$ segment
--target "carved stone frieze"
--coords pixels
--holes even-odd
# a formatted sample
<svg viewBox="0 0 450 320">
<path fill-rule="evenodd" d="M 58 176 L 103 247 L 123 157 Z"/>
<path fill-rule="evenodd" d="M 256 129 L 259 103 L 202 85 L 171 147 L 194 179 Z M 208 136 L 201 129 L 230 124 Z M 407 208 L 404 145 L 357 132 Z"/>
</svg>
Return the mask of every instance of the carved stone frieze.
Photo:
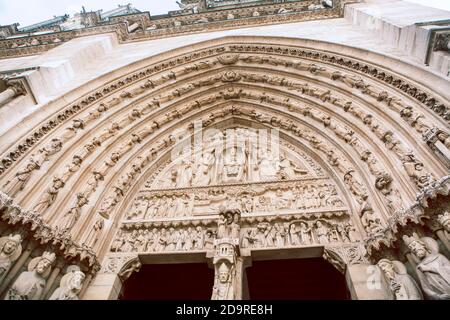
<svg viewBox="0 0 450 320">
<path fill-rule="evenodd" d="M 344 273 L 348 265 L 357 264 L 368 264 L 367 253 L 362 243 L 354 243 L 350 244 L 346 244 L 334 246 L 332 245 L 325 246 L 324 251 L 323 258 L 332 264 L 338 270 L 342 273 Z"/>
<path fill-rule="evenodd" d="M 67 259 L 75 259 L 81 261 L 86 260 L 87 264 L 94 272 L 98 270 L 100 266 L 96 256 L 93 252 L 76 244 L 70 237 L 65 234 L 61 234 L 43 222 L 41 216 L 31 211 L 26 211 L 14 204 L 12 198 L 0 191 L 0 205 L 1 219 L 5 222 L 11 225 L 21 225 L 29 227 L 29 232 L 32 233 L 34 239 L 43 244 L 51 244 L 60 250 L 60 254 Z"/>
<path fill-rule="evenodd" d="M 302 211 L 306 212 L 313 211 L 327 211 L 331 209 L 342 209 L 346 208 L 334 185 L 327 179 L 308 179 L 295 181 L 269 182 L 242 184 L 237 184 L 226 186 L 220 186 L 143 191 L 136 197 L 124 218 L 129 221 L 160 219 L 182 217 L 190 217 L 213 214 L 220 206 L 233 207 L 239 208 L 243 214 L 254 214 L 277 211 L 281 214 L 285 214 Z"/>
</svg>

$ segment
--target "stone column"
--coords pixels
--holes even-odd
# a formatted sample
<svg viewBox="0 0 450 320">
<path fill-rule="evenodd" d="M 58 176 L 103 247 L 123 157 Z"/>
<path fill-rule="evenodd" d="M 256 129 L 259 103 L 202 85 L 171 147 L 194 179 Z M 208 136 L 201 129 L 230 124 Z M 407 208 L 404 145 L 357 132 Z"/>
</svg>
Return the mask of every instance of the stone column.
<svg viewBox="0 0 450 320">
<path fill-rule="evenodd" d="M 79 294 L 79 296 L 81 299 L 84 295 L 86 291 L 90 285 L 93 278 L 93 273 L 91 272 L 89 272 L 86 276 L 83 286 Z"/>
<path fill-rule="evenodd" d="M 18 80 L 14 80 L 16 81 L 8 81 L 7 84 L 8 85 L 7 89 L 0 93 L 0 106 L 2 106 L 9 102 L 11 100 L 20 95 L 24 95 L 26 94 L 26 90 L 24 85 L 22 81 Z"/>
</svg>

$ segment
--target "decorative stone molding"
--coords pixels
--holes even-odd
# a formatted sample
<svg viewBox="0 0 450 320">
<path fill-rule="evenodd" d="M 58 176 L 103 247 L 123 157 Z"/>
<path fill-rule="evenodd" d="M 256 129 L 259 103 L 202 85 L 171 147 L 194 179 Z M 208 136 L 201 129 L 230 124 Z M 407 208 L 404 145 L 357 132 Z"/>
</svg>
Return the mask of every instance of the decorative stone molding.
<svg viewBox="0 0 450 320">
<path fill-rule="evenodd" d="M 29 230 L 30 233 L 35 240 L 42 244 L 48 244 L 53 246 L 59 250 L 61 256 L 68 260 L 78 260 L 80 264 L 85 262 L 89 268 L 95 272 L 100 269 L 100 265 L 94 252 L 91 251 L 78 245 L 68 236 L 64 234 L 59 234 L 53 229 L 42 221 L 42 217 L 32 212 L 22 210 L 22 208 L 14 204 L 13 199 L 2 192 L 0 192 L 0 204 L 1 220 L 10 225 L 21 225 Z"/>
<path fill-rule="evenodd" d="M 361 243 L 354 243 L 352 244 L 346 244 L 334 246 L 330 245 L 326 245 L 324 248 L 323 258 L 330 263 L 339 271 L 344 274 L 348 265 L 359 264 L 368 264 L 368 260 L 367 253 L 363 244 Z"/>
</svg>

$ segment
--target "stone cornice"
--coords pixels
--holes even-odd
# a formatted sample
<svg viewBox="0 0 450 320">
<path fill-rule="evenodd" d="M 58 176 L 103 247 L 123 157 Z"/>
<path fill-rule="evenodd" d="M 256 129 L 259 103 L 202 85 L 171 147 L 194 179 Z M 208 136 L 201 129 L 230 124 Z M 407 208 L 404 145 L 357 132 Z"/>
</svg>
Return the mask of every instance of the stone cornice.
<svg viewBox="0 0 450 320">
<path fill-rule="evenodd" d="M 51 245 L 59 250 L 61 256 L 68 260 L 77 260 L 81 263 L 85 263 L 90 270 L 96 272 L 100 269 L 100 265 L 94 252 L 75 243 L 69 235 L 65 234 L 59 234 L 51 227 L 43 222 L 43 220 L 41 216 L 31 211 L 25 211 L 19 206 L 15 204 L 12 198 L 0 191 L 0 211 L 1 213 L 0 220 L 10 225 L 20 225 L 28 229 L 33 238 L 41 244 Z"/>
<path fill-rule="evenodd" d="M 343 7 L 347 1 L 343 0 L 334 0 L 334 8 L 327 8 L 310 10 L 307 6 L 317 4 L 316 1 L 302 1 L 287 3 L 281 3 L 215 11 L 167 17 L 156 19 L 151 17 L 148 12 L 111 17 L 107 23 L 102 22 L 95 26 L 81 29 L 10 38 L 0 40 L 0 59 L 40 54 L 72 39 L 85 36 L 114 32 L 118 35 L 119 42 L 140 41 L 205 32 L 225 30 L 237 28 L 297 22 L 322 19 L 340 18 L 343 13 Z M 135 23 L 139 24 L 138 28 L 130 33 L 128 27 Z M 259 16 L 252 15 L 256 9 L 260 12 Z M 285 13 L 277 13 L 282 8 L 287 9 Z M 235 19 L 229 19 L 229 14 L 234 15 Z"/>
</svg>

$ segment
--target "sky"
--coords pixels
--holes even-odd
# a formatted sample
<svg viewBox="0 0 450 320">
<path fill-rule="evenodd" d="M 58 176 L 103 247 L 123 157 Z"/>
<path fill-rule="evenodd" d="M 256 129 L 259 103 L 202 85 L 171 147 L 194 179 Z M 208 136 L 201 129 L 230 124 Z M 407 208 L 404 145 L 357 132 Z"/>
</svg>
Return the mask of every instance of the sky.
<svg viewBox="0 0 450 320">
<path fill-rule="evenodd" d="M 22 27 L 52 18 L 54 16 L 62 15 L 68 13 L 72 15 L 77 12 L 81 11 L 81 7 L 84 5 L 87 11 L 103 9 L 105 11 L 116 8 L 118 4 L 124 5 L 130 2 L 133 6 L 142 11 L 150 11 L 151 15 L 163 14 L 179 8 L 175 0 L 113 0 L 54 0 L 0 0 L 0 25 L 4 25 L 11 24 L 16 22 L 20 23 L 20 27 Z M 450 0 L 408 0 L 408 1 L 450 11 Z"/>
</svg>

